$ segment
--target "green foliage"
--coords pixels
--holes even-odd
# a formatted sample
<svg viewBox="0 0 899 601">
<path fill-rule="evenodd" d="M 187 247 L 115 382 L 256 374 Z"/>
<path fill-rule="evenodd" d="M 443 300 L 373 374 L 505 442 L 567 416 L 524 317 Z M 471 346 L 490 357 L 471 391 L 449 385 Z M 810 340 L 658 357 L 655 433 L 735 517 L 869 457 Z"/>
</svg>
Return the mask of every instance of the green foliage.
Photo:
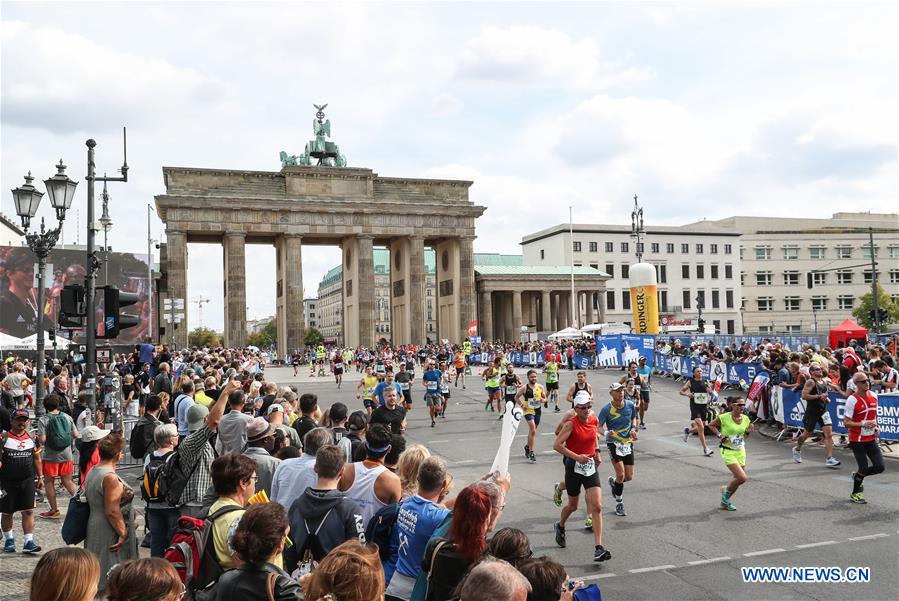
<svg viewBox="0 0 899 601">
<path fill-rule="evenodd" d="M 192 347 L 217 347 L 221 346 L 221 336 L 210 328 L 200 327 L 191 331 L 188 335 L 188 345 Z"/>
<path fill-rule="evenodd" d="M 319 330 L 315 328 L 306 328 L 304 332 L 304 346 L 314 346 L 319 344 L 323 340 L 323 336 Z"/>
<path fill-rule="evenodd" d="M 266 349 L 275 346 L 277 342 L 277 329 L 275 320 L 270 320 L 259 332 L 251 334 L 247 337 L 247 345 L 259 347 L 261 349 Z"/>
<path fill-rule="evenodd" d="M 877 288 L 878 296 L 878 303 L 881 311 L 887 314 L 881 325 L 883 329 L 887 329 L 886 326 L 899 323 L 899 301 L 892 299 L 879 284 Z M 874 307 L 872 294 L 868 293 L 860 297 L 858 306 L 853 310 L 852 315 L 859 324 L 869 329 L 873 329 L 872 311 Z"/>
</svg>

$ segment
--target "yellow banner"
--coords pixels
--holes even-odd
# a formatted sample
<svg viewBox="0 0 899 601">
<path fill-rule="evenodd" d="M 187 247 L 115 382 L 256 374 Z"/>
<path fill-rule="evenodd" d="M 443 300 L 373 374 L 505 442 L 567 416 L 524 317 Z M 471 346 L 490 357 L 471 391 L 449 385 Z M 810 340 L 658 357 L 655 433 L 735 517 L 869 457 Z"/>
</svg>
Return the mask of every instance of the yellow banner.
<svg viewBox="0 0 899 601">
<path fill-rule="evenodd" d="M 633 313 L 634 321 L 633 329 L 636 334 L 659 334 L 658 300 L 656 284 L 650 286 L 638 286 L 630 288 L 631 305 Z"/>
</svg>

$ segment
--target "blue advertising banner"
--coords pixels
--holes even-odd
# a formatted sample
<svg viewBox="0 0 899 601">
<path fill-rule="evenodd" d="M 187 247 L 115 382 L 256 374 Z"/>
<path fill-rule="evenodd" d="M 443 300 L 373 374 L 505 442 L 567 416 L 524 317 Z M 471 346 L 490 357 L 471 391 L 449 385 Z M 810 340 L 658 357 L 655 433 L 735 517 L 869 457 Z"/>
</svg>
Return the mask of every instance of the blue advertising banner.
<svg viewBox="0 0 899 601">
<path fill-rule="evenodd" d="M 617 335 L 603 335 L 595 337 L 596 349 L 596 365 L 604 367 L 623 366 L 632 361 L 637 361 L 641 357 L 646 357 L 648 365 L 652 367 L 655 362 L 655 336 L 651 335 L 627 334 L 619 334 Z"/>
<path fill-rule="evenodd" d="M 722 379 L 725 383 L 730 384 L 748 386 L 763 367 L 761 364 L 749 363 L 727 363 L 715 361 L 703 363 L 687 357 L 654 353 L 655 369 L 667 373 L 688 377 L 692 376 L 692 372 L 695 367 L 702 368 L 704 378 L 710 380 Z"/>
<path fill-rule="evenodd" d="M 878 403 L 877 420 L 881 430 L 880 434 L 881 438 L 891 440 L 899 440 L 899 395 L 893 394 L 878 395 Z M 796 428 L 803 428 L 803 418 L 807 402 L 801 399 L 801 391 L 781 390 L 781 396 L 783 407 L 783 420 L 784 425 Z M 828 405 L 828 412 L 833 431 L 839 434 L 846 434 L 847 432 L 843 422 L 846 399 L 836 392 L 831 392 L 829 396 L 831 401 Z"/>
</svg>

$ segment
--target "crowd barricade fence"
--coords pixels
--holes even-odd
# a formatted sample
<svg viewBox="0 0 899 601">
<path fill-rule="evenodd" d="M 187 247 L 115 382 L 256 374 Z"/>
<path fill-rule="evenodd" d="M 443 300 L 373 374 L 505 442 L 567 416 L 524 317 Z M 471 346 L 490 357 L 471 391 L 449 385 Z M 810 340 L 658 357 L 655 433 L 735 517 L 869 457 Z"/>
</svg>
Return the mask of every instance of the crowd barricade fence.
<svg viewBox="0 0 899 601">
<path fill-rule="evenodd" d="M 777 422 L 786 426 L 779 437 L 780 439 L 786 431 L 803 429 L 803 419 L 806 408 L 806 402 L 801 397 L 801 391 L 785 389 L 775 385 L 772 389 L 769 396 L 772 415 Z M 880 430 L 880 438 L 884 440 L 899 441 L 899 394 L 878 394 L 878 402 L 877 419 Z M 847 399 L 837 392 L 829 392 L 830 401 L 827 408 L 833 432 L 842 435 L 848 434 L 844 423 L 844 412 Z"/>
</svg>

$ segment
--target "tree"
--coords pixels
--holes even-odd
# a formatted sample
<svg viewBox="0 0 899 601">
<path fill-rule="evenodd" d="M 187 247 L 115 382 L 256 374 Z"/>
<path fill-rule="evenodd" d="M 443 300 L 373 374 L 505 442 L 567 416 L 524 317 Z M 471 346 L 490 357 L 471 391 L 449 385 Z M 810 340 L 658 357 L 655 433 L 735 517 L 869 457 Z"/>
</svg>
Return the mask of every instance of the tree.
<svg viewBox="0 0 899 601">
<path fill-rule="evenodd" d="M 306 328 L 304 334 L 304 346 L 315 346 L 319 344 L 323 339 L 321 332 L 315 328 Z"/>
<path fill-rule="evenodd" d="M 277 343 L 277 329 L 275 320 L 270 320 L 257 332 L 250 334 L 247 338 L 247 345 L 254 346 L 261 348 L 271 348 Z"/>
<path fill-rule="evenodd" d="M 884 315 L 881 324 L 882 330 L 886 325 L 899 323 L 899 302 L 886 293 L 883 288 L 878 285 L 877 288 L 879 308 Z M 873 329 L 874 323 L 872 318 L 873 302 L 873 296 L 870 292 L 860 297 L 858 306 L 853 310 L 852 315 L 859 324 L 869 329 Z"/>
<path fill-rule="evenodd" d="M 188 338 L 188 345 L 192 347 L 217 347 L 221 346 L 221 336 L 211 329 L 203 327 L 198 327 L 189 333 Z"/>
</svg>

